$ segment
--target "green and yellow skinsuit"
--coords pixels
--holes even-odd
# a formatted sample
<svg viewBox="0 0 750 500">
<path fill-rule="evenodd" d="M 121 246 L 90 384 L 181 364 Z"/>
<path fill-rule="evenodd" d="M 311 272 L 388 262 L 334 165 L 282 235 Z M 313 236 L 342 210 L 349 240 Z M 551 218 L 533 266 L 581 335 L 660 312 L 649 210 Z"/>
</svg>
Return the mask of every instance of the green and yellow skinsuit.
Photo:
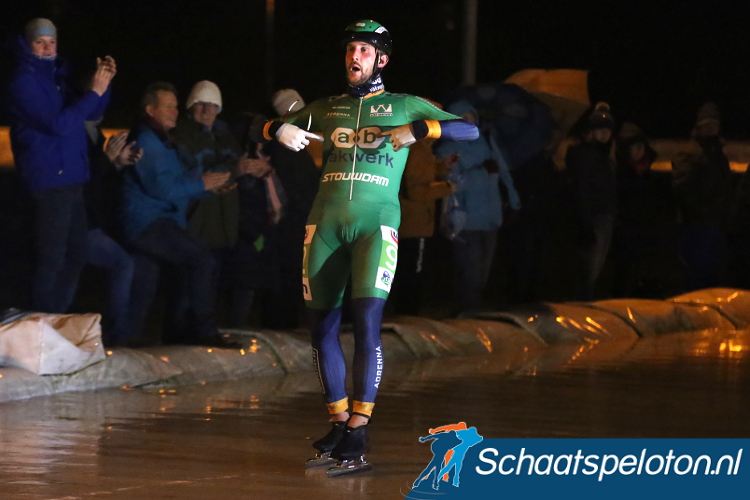
<svg viewBox="0 0 750 500">
<path fill-rule="evenodd" d="M 478 133 L 474 125 L 440 109 L 423 99 L 411 95 L 390 93 L 381 90 L 361 97 L 345 95 L 318 100 L 287 117 L 285 122 L 323 136 L 323 168 L 319 190 L 308 219 L 304 244 L 303 275 L 303 291 L 307 306 L 313 312 L 312 339 L 314 357 L 330 413 L 335 414 L 348 410 L 348 401 L 345 386 L 345 363 L 338 337 L 341 305 L 347 281 L 351 275 L 355 329 L 354 392 L 354 412 L 370 416 L 382 375 L 383 355 L 380 343 L 380 315 L 391 288 L 396 269 L 400 218 L 399 189 L 408 154 L 408 147 L 395 152 L 389 136 L 380 134 L 411 123 L 415 138 L 442 136 L 461 140 L 474 139 Z M 282 123 L 269 121 L 264 130 L 265 139 L 271 140 Z"/>
</svg>

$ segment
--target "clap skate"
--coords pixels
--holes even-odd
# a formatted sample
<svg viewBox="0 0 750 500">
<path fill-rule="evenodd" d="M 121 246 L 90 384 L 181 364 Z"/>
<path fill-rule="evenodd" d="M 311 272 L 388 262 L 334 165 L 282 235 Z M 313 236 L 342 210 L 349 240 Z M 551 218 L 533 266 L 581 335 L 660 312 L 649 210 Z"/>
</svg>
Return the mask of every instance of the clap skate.
<svg viewBox="0 0 750 500">
<path fill-rule="evenodd" d="M 319 450 L 315 457 L 307 460 L 305 464 L 305 468 L 311 468 L 334 465 L 337 461 L 331 457 L 331 453 L 336 446 L 341 441 L 346 429 L 346 421 L 340 421 L 336 422 L 332 422 L 332 427 L 328 434 L 313 443 L 313 447 Z"/>
<path fill-rule="evenodd" d="M 338 461 L 337 465 L 328 469 L 327 473 L 328 477 L 334 477 L 346 474 L 368 471 L 373 469 L 373 465 L 365 461 L 365 454 L 369 451 L 370 447 L 367 429 L 368 425 L 363 425 L 356 428 L 346 427 L 346 431 L 341 440 L 331 453 L 330 456 Z"/>
</svg>

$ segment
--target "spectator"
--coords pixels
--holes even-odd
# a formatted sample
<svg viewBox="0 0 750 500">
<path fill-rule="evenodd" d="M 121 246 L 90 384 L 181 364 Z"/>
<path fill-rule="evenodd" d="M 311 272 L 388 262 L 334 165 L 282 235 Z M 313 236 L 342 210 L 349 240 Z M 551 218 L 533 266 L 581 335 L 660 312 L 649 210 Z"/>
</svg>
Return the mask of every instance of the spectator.
<svg viewBox="0 0 750 500">
<path fill-rule="evenodd" d="M 134 148 L 134 142 L 127 142 L 127 132 L 121 132 L 107 141 L 102 132 L 99 121 L 87 121 L 85 125 L 89 141 L 89 155 L 91 178 L 84 191 L 85 202 L 89 229 L 86 235 L 86 262 L 96 267 L 107 269 L 109 276 L 106 312 L 103 317 L 103 337 L 108 345 L 122 344 L 132 337 L 130 318 L 130 295 L 135 263 L 131 255 L 114 239 L 116 224 L 117 196 L 120 186 L 119 170 L 126 165 L 131 165 L 140 160 L 143 151 Z"/>
<path fill-rule="evenodd" d="M 302 270 L 303 246 L 306 222 L 319 187 L 320 171 L 308 151 L 292 151 L 275 141 L 265 144 L 263 150 L 268 157 L 286 197 L 283 214 L 276 227 L 278 272 L 280 281 L 276 290 L 270 290 L 264 303 L 262 323 L 264 327 L 276 329 L 286 329 L 298 327 L 304 304 L 299 284 L 302 280 Z M 275 93 L 272 100 L 275 111 L 281 118 L 287 113 L 296 111 L 305 106 L 305 102 L 294 89 L 282 89 Z"/>
<path fill-rule="evenodd" d="M 513 183 L 508 166 L 494 140 L 481 135 L 476 140 L 464 142 L 448 141 L 442 142 L 436 146 L 436 156 L 441 159 L 458 152 L 458 161 L 449 178 L 459 183 L 455 197 L 461 210 L 465 211 L 465 221 L 455 237 L 451 240 L 455 270 L 454 288 L 455 296 L 453 316 L 461 315 L 477 309 L 481 306 L 482 293 L 486 285 L 494 258 L 498 231 L 503 222 L 503 215 L 499 181 L 503 183 L 508 193 L 510 205 L 514 210 L 520 209 L 520 200 Z M 474 124 L 478 123 L 476 110 L 467 101 L 459 101 L 450 105 L 447 110 Z"/>
<path fill-rule="evenodd" d="M 217 117 L 222 109 L 222 96 L 217 85 L 209 81 L 201 81 L 194 85 L 188 97 L 186 105 L 188 112 L 184 119 L 180 119 L 171 133 L 184 166 L 192 173 L 219 172 L 236 174 L 241 152 L 240 146 L 230 131 L 228 125 Z M 238 198 L 236 190 L 230 190 L 217 196 L 204 196 L 195 201 L 190 208 L 188 220 L 189 233 L 212 248 L 221 249 L 231 248 L 236 242 L 238 227 Z"/>
<path fill-rule="evenodd" d="M 412 315 L 419 315 L 424 282 L 426 261 L 429 256 L 429 243 L 434 233 L 436 222 L 436 200 L 446 197 L 455 192 L 458 186 L 455 182 L 445 180 L 448 173 L 458 161 L 458 153 L 453 153 L 438 161 L 432 150 L 435 139 L 425 138 L 412 145 L 406 164 L 399 193 L 401 212 L 401 223 L 399 227 L 399 256 L 396 273 L 398 277 L 394 282 L 390 298 L 395 304 L 395 314 Z"/>
<path fill-rule="evenodd" d="M 180 119 L 171 134 L 188 175 L 198 175 L 208 172 L 230 172 L 235 178 L 248 158 L 240 156 L 242 152 L 239 144 L 225 122 L 217 118 L 222 109 L 222 97 L 218 85 L 209 81 L 200 81 L 193 86 L 186 103 L 188 112 L 185 119 Z M 239 219 L 239 197 L 236 188 L 216 195 L 203 196 L 194 200 L 188 208 L 188 232 L 212 249 L 217 266 L 211 285 L 215 288 L 215 294 L 219 295 L 220 285 L 230 279 L 227 267 L 237 242 Z M 183 287 L 175 293 L 182 293 L 181 308 L 188 309 L 188 298 L 184 293 L 189 287 Z M 236 305 L 230 300 L 230 309 Z"/>
<path fill-rule="evenodd" d="M 550 271 L 550 255 L 559 256 L 565 251 L 556 240 L 569 224 L 571 219 L 571 214 L 569 186 L 565 179 L 564 171 L 556 166 L 553 156 L 559 141 L 549 143 L 548 147 L 534 158 L 513 170 L 513 180 L 520 197 L 523 208 L 519 213 L 515 223 L 506 227 L 502 234 L 507 237 L 511 261 L 507 264 L 510 276 L 507 298 L 509 303 L 529 303 L 551 299 L 552 290 L 559 282 L 567 280 L 558 272 Z"/>
<path fill-rule="evenodd" d="M 219 336 L 215 321 L 215 289 L 211 285 L 215 264 L 210 249 L 203 243 L 190 235 L 187 230 L 186 211 L 190 201 L 204 195 L 205 191 L 218 192 L 226 186 L 231 173 L 188 171 L 182 163 L 168 134 L 176 125 L 178 113 L 176 90 L 173 85 L 158 81 L 147 88 L 141 102 L 143 121 L 131 132 L 138 148 L 143 148 L 143 158 L 136 164 L 124 169 L 123 231 L 131 247 L 156 263 L 176 267 L 186 277 L 190 307 L 188 318 L 189 331 L 174 330 L 184 324 L 183 319 L 174 317 L 176 310 L 172 306 L 168 312 L 170 325 L 163 339 L 164 343 L 198 343 L 223 347 L 235 347 Z M 135 299 L 132 308 L 139 327 L 154 296 L 155 280 L 151 275 L 134 280 L 132 294 Z"/>
<path fill-rule="evenodd" d="M 617 208 L 617 189 L 612 137 L 615 122 L 607 103 L 598 103 L 588 119 L 588 128 L 581 143 L 568 148 L 566 156 L 566 164 L 572 187 L 578 227 L 578 248 L 580 263 L 580 280 L 578 288 L 578 295 L 581 300 L 592 300 L 595 295 L 595 286 L 603 268 L 610 247 Z"/>
<path fill-rule="evenodd" d="M 237 180 L 240 204 L 239 240 L 232 259 L 232 275 L 236 284 L 232 291 L 232 299 L 235 305 L 230 316 L 230 325 L 237 327 L 245 326 L 256 298 L 262 294 L 268 295 L 280 294 L 280 282 L 278 233 L 275 218 L 271 215 L 276 213 L 269 196 L 269 178 L 274 172 L 270 158 L 263 145 L 254 140 L 267 120 L 265 116 L 259 114 L 243 113 L 233 125 L 232 129 L 241 146 L 247 165 L 242 174 Z"/>
<path fill-rule="evenodd" d="M 691 136 L 692 141 L 689 149 L 679 154 L 673 161 L 674 189 L 679 211 L 680 229 L 680 253 L 686 268 L 688 289 L 693 290 L 723 285 L 725 277 L 727 254 L 727 234 L 730 211 L 734 197 L 729 162 L 723 151 L 723 140 L 720 135 L 721 125 L 718 107 L 709 101 L 700 108 Z"/>
<path fill-rule="evenodd" d="M 658 280 L 661 265 L 658 260 L 662 246 L 662 235 L 664 228 L 660 222 L 667 209 L 663 194 L 659 189 L 657 174 L 652 173 L 651 166 L 656 157 L 656 152 L 651 148 L 645 135 L 639 127 L 632 123 L 624 123 L 618 134 L 616 144 L 617 181 L 619 210 L 614 238 L 617 258 L 614 295 L 619 297 L 642 296 L 653 298 L 658 296 Z"/>
<path fill-rule="evenodd" d="M 85 263 L 85 249 L 87 222 L 82 186 L 89 180 L 87 137 L 84 121 L 100 119 L 108 103 L 110 83 L 116 72 L 115 60 L 108 56 L 97 60 L 97 68 L 89 87 L 82 96 L 73 96 L 68 68 L 63 59 L 57 56 L 57 29 L 49 19 L 36 18 L 27 24 L 23 36 L 19 36 L 14 45 L 16 67 L 8 88 L 11 125 L 11 143 L 17 169 L 31 196 L 35 219 L 34 224 L 36 266 L 33 280 L 32 309 L 53 313 L 65 313 L 73 301 L 81 271 Z"/>
</svg>

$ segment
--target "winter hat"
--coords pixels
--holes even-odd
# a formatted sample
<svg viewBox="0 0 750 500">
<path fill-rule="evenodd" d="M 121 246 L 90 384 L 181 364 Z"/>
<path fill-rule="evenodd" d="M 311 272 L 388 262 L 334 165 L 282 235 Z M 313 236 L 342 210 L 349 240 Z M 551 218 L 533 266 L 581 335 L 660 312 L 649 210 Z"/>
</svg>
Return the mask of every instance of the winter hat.
<svg viewBox="0 0 750 500">
<path fill-rule="evenodd" d="M 605 102 L 600 102 L 596 104 L 594 111 L 589 116 L 589 129 L 592 130 L 602 128 L 613 130 L 615 127 L 615 121 L 610 111 L 610 106 Z"/>
<path fill-rule="evenodd" d="M 200 81 L 194 85 L 187 99 L 186 106 L 189 110 L 195 103 L 200 102 L 211 103 L 218 106 L 218 112 L 221 112 L 222 108 L 222 100 L 221 93 L 217 85 L 210 81 Z"/>
<path fill-rule="evenodd" d="M 272 104 L 278 116 L 283 116 L 287 113 L 297 111 L 305 106 L 305 103 L 297 91 L 293 89 L 282 89 L 273 94 L 272 100 Z"/>
<path fill-rule="evenodd" d="M 702 126 L 707 124 L 712 123 L 720 124 L 720 113 L 718 107 L 715 103 L 711 102 L 707 102 L 702 105 L 697 114 L 696 127 Z"/>
<path fill-rule="evenodd" d="M 38 38 L 42 36 L 49 36 L 57 39 L 57 30 L 54 24 L 50 20 L 43 18 L 35 18 L 26 24 L 24 32 L 26 42 L 30 45 Z"/>
</svg>

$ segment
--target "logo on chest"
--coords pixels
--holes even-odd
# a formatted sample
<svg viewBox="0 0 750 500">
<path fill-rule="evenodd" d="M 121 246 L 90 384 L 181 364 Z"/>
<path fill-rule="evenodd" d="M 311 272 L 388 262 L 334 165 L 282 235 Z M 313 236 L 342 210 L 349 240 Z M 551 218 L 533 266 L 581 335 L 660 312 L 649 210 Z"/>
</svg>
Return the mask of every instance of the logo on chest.
<svg viewBox="0 0 750 500">
<path fill-rule="evenodd" d="M 388 117 L 393 116 L 392 104 L 381 104 L 377 105 L 370 105 L 370 117 Z"/>
<path fill-rule="evenodd" d="M 331 139 L 336 147 L 346 149 L 356 146 L 362 149 L 377 149 L 386 138 L 380 136 L 381 130 L 379 127 L 367 127 L 360 129 L 356 134 L 354 130 L 348 128 L 340 127 L 334 130 L 331 135 Z"/>
</svg>

